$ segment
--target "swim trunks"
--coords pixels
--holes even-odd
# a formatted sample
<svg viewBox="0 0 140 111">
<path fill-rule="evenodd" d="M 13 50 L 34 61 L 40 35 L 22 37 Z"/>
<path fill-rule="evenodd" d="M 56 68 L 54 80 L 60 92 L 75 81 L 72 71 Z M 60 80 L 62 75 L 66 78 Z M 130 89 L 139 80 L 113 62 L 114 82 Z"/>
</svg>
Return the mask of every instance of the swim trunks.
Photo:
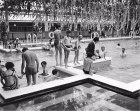
<svg viewBox="0 0 140 111">
<path fill-rule="evenodd" d="M 59 44 L 59 40 L 54 40 L 54 45 L 56 48 Z"/>
<path fill-rule="evenodd" d="M 85 74 L 89 74 L 89 71 L 87 71 L 83 69 L 83 71 Z"/>
<path fill-rule="evenodd" d="M 29 75 L 33 75 L 37 73 L 37 68 L 34 66 L 28 66 L 27 68 L 26 66 L 25 73 L 25 74 Z"/>
<path fill-rule="evenodd" d="M 68 48 L 71 48 L 73 46 L 71 45 L 64 45 Z"/>
<path fill-rule="evenodd" d="M 4 76 L 2 73 L 1 77 L 2 81 L 6 81 L 4 82 L 12 80 L 14 81 L 14 83 L 10 85 L 5 85 L 8 83 L 3 84 L 3 89 L 6 90 L 11 90 L 19 88 L 18 87 L 17 79 L 16 78 L 14 74 L 13 73 L 15 72 L 13 71 L 12 75 Z"/>
<path fill-rule="evenodd" d="M 80 44 L 78 47 L 74 47 L 74 50 L 80 49 L 81 48 Z"/>
</svg>

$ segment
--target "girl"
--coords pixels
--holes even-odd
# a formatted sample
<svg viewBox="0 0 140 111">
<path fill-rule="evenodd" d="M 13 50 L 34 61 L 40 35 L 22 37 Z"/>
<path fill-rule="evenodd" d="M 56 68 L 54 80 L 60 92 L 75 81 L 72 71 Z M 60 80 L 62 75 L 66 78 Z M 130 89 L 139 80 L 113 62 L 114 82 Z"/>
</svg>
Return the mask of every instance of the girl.
<svg viewBox="0 0 140 111">
<path fill-rule="evenodd" d="M 15 73 L 14 64 L 11 62 L 7 62 L 5 65 L 5 66 L 7 70 L 6 71 L 1 73 L 1 82 L 3 86 L 4 90 L 11 90 L 19 88 L 18 87 L 18 78 L 16 74 Z"/>
<path fill-rule="evenodd" d="M 80 44 L 81 39 L 82 41 L 82 35 L 79 34 L 79 35 L 76 41 L 75 42 L 74 50 L 75 52 L 74 63 L 76 66 L 76 63 L 80 64 L 78 61 L 79 55 L 79 51 L 81 47 Z"/>
</svg>

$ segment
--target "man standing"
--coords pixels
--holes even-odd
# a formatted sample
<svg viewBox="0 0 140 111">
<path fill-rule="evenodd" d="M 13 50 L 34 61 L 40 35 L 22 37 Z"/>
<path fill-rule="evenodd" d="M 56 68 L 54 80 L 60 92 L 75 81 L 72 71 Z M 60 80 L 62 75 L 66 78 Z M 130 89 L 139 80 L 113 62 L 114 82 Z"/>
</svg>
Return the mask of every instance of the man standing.
<svg viewBox="0 0 140 111">
<path fill-rule="evenodd" d="M 22 50 L 23 54 L 22 52 L 22 60 L 21 71 L 22 75 L 25 74 L 26 76 L 28 86 L 31 85 L 31 78 L 32 76 L 33 84 L 33 85 L 36 84 L 36 75 L 38 71 L 39 67 L 39 61 L 35 53 L 32 52 L 27 49 L 29 48 L 24 47 Z M 23 69 L 24 71 L 24 67 L 25 69 L 25 73 L 24 73 Z M 26 63 L 26 67 L 25 68 L 25 63 Z"/>
<path fill-rule="evenodd" d="M 56 65 L 58 65 L 58 51 L 60 55 L 60 65 L 62 65 L 62 49 L 61 44 L 62 34 L 60 28 L 59 30 L 60 26 L 57 24 L 55 24 L 56 31 L 55 29 L 54 34 L 54 40 L 55 52 L 56 54 L 55 55 Z"/>
</svg>

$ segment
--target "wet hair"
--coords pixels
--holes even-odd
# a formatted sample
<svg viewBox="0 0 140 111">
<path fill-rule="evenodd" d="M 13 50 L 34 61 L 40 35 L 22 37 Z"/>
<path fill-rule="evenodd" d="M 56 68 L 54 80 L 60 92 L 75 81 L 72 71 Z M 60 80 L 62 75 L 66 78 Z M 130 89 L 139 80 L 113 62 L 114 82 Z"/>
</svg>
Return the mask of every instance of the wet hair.
<svg viewBox="0 0 140 111">
<path fill-rule="evenodd" d="M 93 37 L 94 42 L 98 42 L 99 41 L 99 37 L 95 37 L 94 39 Z"/>
<path fill-rule="evenodd" d="M 42 64 L 47 65 L 47 62 L 46 61 L 42 61 L 41 64 L 42 66 Z"/>
<path fill-rule="evenodd" d="M 116 44 L 119 46 L 120 46 L 120 43 Z"/>
<path fill-rule="evenodd" d="M 5 65 L 5 66 L 7 70 L 13 68 L 14 68 L 14 63 L 12 62 L 7 62 Z"/>
<path fill-rule="evenodd" d="M 22 52 L 24 52 L 29 49 L 27 47 L 23 47 Z"/>
<path fill-rule="evenodd" d="M 59 70 L 55 69 L 53 71 L 52 69 L 52 74 L 55 75 L 59 72 L 57 71 Z"/>
</svg>

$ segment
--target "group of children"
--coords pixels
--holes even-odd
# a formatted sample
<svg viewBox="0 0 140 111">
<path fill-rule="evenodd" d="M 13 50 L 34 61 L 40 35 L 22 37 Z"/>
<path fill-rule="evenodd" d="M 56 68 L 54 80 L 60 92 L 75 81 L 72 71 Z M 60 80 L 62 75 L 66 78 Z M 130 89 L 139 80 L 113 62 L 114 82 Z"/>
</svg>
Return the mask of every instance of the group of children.
<svg viewBox="0 0 140 111">
<path fill-rule="evenodd" d="M 79 51 L 81 47 L 80 44 L 81 38 L 82 40 L 82 36 L 79 32 L 78 38 L 75 40 L 74 45 L 72 44 L 70 35 L 70 31 L 68 31 L 67 30 L 66 35 L 63 40 L 62 42 L 62 46 L 64 50 L 64 61 L 66 69 L 68 66 L 68 60 L 70 52 L 70 51 L 74 51 L 75 52 L 74 63 L 75 65 L 80 63 L 78 62 L 79 56 Z"/>
<path fill-rule="evenodd" d="M 105 59 L 107 53 L 105 49 L 105 46 L 101 46 L 101 53 L 98 48 L 96 51 L 96 57 L 97 59 L 104 58 Z"/>
<path fill-rule="evenodd" d="M 21 44 L 19 42 L 19 38 L 16 38 L 15 40 L 8 42 L 7 43 L 7 48 L 10 49 L 18 49 L 19 48 Z"/>
<path fill-rule="evenodd" d="M 3 89 L 5 90 L 9 90 L 18 89 L 19 87 L 19 79 L 21 79 L 21 77 L 17 75 L 14 67 L 14 63 L 12 62 L 8 62 L 4 65 L 6 66 L 0 64 L 0 74 L 1 84 L 3 85 Z M 52 81 L 58 79 L 59 79 L 61 78 L 57 76 L 60 76 L 58 75 L 58 71 L 55 69 L 52 70 L 52 74 L 48 74 L 47 63 L 48 62 L 42 61 L 41 64 L 43 71 L 40 75 L 39 73 L 39 77 L 45 78 L 43 79 L 47 82 Z"/>
</svg>

